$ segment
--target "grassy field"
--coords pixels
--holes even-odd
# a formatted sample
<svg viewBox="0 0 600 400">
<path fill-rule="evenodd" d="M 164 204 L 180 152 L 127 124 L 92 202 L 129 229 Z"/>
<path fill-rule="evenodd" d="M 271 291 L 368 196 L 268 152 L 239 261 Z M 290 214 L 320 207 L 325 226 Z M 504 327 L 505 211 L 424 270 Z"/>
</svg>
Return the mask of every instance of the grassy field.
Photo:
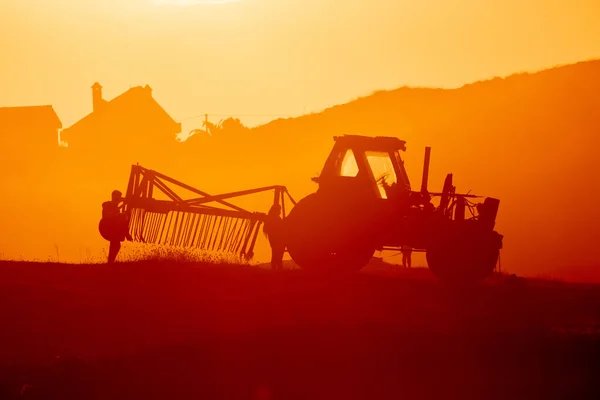
<svg viewBox="0 0 600 400">
<path fill-rule="evenodd" d="M 499 279 L 471 289 L 456 290 L 442 286 L 426 269 L 407 270 L 379 265 L 368 267 L 355 276 L 334 279 L 312 276 L 300 270 L 287 270 L 277 274 L 267 269 L 244 266 L 178 263 L 166 261 L 87 265 L 11 262 L 0 262 L 0 398 L 126 399 L 403 399 L 598 398 L 600 367 L 600 285 L 528 280 L 509 283 Z"/>
</svg>

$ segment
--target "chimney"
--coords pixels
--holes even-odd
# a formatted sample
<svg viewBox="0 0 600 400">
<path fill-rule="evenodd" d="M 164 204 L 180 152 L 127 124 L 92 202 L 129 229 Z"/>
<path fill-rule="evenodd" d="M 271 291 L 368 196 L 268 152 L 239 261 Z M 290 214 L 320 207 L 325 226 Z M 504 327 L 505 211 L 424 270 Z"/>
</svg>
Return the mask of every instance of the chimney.
<svg viewBox="0 0 600 400">
<path fill-rule="evenodd" d="M 97 81 L 92 87 L 93 111 L 98 111 L 101 106 L 104 102 L 103 98 L 102 97 L 102 87 Z"/>
</svg>

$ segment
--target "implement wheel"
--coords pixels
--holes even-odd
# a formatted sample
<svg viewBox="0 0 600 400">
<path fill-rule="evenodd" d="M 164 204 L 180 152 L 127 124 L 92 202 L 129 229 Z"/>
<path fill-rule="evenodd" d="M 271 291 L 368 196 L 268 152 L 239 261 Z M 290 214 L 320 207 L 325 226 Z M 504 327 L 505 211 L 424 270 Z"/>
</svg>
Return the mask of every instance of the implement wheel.
<svg viewBox="0 0 600 400">
<path fill-rule="evenodd" d="M 357 211 L 352 204 L 341 204 L 327 199 L 315 193 L 300 200 L 285 220 L 287 249 L 293 261 L 303 269 L 324 272 L 357 272 L 371 260 L 375 251 L 375 246 L 364 218 L 356 217 Z"/>
<path fill-rule="evenodd" d="M 119 216 L 115 217 L 107 218 L 102 218 L 99 223 L 98 229 L 100 234 L 105 240 L 110 241 L 124 241 L 128 232 L 128 222 L 125 216 Z"/>
</svg>

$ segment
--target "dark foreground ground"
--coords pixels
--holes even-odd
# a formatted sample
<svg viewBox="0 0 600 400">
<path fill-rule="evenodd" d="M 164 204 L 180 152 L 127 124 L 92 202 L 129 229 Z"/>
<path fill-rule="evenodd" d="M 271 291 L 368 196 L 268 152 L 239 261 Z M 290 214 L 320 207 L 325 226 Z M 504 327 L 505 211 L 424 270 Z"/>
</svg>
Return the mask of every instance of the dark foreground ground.
<svg viewBox="0 0 600 400">
<path fill-rule="evenodd" d="M 297 270 L 275 274 L 270 271 L 247 267 L 170 265 L 163 263 L 142 263 L 114 265 L 66 265 L 0 262 L 0 399 L 24 398 L 91 399 L 391 399 L 498 399 L 600 398 L 600 286 L 527 281 L 524 285 L 493 282 L 471 290 L 450 290 L 431 278 L 427 270 L 401 271 L 389 268 L 369 268 L 356 276 L 333 280 L 313 277 Z"/>
</svg>

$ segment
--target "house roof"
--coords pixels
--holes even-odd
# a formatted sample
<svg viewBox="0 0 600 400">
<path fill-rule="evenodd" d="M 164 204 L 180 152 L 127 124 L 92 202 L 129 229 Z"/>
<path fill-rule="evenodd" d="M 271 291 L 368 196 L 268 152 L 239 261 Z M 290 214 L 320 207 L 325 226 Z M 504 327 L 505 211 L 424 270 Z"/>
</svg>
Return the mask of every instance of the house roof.
<svg viewBox="0 0 600 400">
<path fill-rule="evenodd" d="M 61 137 L 68 138 L 68 135 L 76 131 L 91 131 L 95 129 L 99 122 L 106 118 L 114 119 L 116 117 L 119 119 L 134 118 L 135 112 L 143 109 L 145 113 L 150 111 L 152 115 L 146 115 L 146 117 L 159 118 L 161 126 L 170 126 L 170 132 L 165 132 L 175 134 L 181 132 L 181 124 L 176 122 L 156 101 L 152 96 L 152 91 L 150 87 L 146 85 L 145 87 L 139 86 L 131 88 L 125 92 L 111 100 L 104 103 L 100 109 L 94 111 L 61 132 Z"/>
<path fill-rule="evenodd" d="M 5 107 L 0 107 L 0 131 L 13 132 L 19 132 L 37 130 L 57 130 L 62 128 L 62 124 L 56 113 L 51 105 L 45 105 L 41 106 Z"/>
</svg>

